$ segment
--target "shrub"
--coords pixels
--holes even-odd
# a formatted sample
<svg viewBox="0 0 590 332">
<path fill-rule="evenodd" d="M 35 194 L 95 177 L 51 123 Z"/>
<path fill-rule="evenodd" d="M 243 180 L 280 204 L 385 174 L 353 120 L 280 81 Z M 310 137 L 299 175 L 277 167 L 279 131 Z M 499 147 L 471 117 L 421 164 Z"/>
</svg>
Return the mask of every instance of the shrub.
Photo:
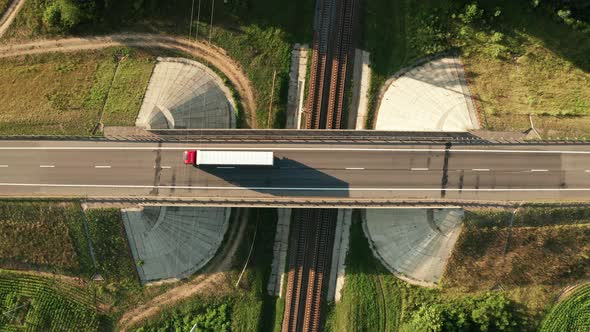
<svg viewBox="0 0 590 332">
<path fill-rule="evenodd" d="M 409 322 L 404 325 L 401 330 L 409 332 L 420 331 L 436 332 L 449 331 L 514 331 L 518 325 L 518 317 L 513 314 L 513 307 L 510 300 L 505 297 L 502 293 L 488 293 L 479 297 L 467 297 L 443 303 L 438 303 L 427 305 L 422 305 L 412 316 Z"/>
<path fill-rule="evenodd" d="M 84 20 L 84 13 L 77 3 L 73 2 L 73 0 L 59 0 L 46 7 L 45 11 L 43 15 L 43 20 L 46 26 L 51 30 L 62 32 L 69 32 L 79 25 Z"/>
</svg>

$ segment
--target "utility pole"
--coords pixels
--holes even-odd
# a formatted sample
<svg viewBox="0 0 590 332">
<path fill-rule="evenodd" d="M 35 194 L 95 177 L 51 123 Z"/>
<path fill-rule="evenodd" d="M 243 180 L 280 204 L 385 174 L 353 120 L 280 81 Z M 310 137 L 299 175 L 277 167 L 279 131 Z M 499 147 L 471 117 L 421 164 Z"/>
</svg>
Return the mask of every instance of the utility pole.
<svg viewBox="0 0 590 332">
<path fill-rule="evenodd" d="M 190 42 L 192 35 L 192 26 L 193 22 L 194 8 L 194 4 L 195 0 L 192 0 L 191 12 L 189 24 L 189 31 L 188 38 L 189 42 Z"/>
<path fill-rule="evenodd" d="M 200 19 L 201 5 L 201 0 L 199 0 L 198 5 L 197 20 L 196 31 L 195 40 L 198 41 L 198 35 Z"/>
<path fill-rule="evenodd" d="M 211 15 L 210 25 L 209 34 L 209 44 L 211 44 L 212 34 L 213 17 L 214 13 L 214 6 L 215 0 L 212 0 Z"/>
<path fill-rule="evenodd" d="M 273 73 L 273 77 L 272 84 L 270 101 L 269 106 L 268 116 L 267 123 L 267 127 L 270 128 L 270 124 L 272 113 L 273 101 L 275 85 L 276 77 L 276 70 L 274 70 Z"/>
</svg>

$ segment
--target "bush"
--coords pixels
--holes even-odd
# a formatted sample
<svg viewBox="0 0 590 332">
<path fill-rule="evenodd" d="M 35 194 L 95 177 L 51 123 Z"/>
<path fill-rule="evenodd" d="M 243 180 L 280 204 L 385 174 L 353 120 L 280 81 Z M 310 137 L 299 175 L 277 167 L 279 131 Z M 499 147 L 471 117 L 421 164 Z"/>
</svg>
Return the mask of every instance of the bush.
<svg viewBox="0 0 590 332">
<path fill-rule="evenodd" d="M 62 32 L 68 32 L 72 30 L 83 21 L 83 13 L 78 4 L 73 2 L 73 0 L 58 0 L 47 7 L 46 8 L 43 17 L 43 21 L 49 29 Z"/>
<path fill-rule="evenodd" d="M 487 293 L 480 297 L 468 297 L 443 303 L 437 303 L 429 305 L 423 305 L 414 313 L 409 322 L 402 326 L 402 331 L 412 332 L 417 331 L 439 332 L 446 331 L 514 331 L 518 325 L 517 318 L 513 313 L 513 307 L 510 300 L 505 297 L 502 293 Z"/>
</svg>

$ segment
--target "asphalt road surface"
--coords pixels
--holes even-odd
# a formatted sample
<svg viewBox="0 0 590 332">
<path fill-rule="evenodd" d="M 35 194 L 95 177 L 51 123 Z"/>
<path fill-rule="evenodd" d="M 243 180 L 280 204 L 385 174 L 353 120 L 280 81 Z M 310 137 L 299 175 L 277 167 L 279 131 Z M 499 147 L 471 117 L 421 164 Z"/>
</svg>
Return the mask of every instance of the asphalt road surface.
<svg viewBox="0 0 590 332">
<path fill-rule="evenodd" d="M 0 196 L 40 196 L 63 195 L 98 197 L 259 197 L 263 198 L 276 197 L 382 198 L 504 200 L 590 200 L 590 146 L 536 145 L 509 146 L 379 145 L 307 145 L 285 144 L 276 145 L 250 144 L 239 145 L 209 144 L 198 147 L 203 148 L 235 150 L 247 149 L 275 151 L 275 166 L 271 168 L 250 167 L 196 167 L 182 164 L 182 153 L 186 148 L 196 149 L 196 144 L 62 141 L 0 141 Z"/>
</svg>

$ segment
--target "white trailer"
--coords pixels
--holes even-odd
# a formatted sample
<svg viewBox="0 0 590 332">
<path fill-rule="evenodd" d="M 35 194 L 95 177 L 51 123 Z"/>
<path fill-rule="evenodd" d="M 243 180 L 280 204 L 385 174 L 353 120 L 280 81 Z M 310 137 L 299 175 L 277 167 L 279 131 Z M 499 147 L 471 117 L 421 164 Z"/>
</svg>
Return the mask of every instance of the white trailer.
<svg viewBox="0 0 590 332">
<path fill-rule="evenodd" d="M 196 150 L 196 165 L 211 165 L 222 166 L 226 165 L 231 166 L 273 166 L 274 162 L 274 156 L 273 152 L 265 151 L 236 151 L 214 150 Z"/>
</svg>

